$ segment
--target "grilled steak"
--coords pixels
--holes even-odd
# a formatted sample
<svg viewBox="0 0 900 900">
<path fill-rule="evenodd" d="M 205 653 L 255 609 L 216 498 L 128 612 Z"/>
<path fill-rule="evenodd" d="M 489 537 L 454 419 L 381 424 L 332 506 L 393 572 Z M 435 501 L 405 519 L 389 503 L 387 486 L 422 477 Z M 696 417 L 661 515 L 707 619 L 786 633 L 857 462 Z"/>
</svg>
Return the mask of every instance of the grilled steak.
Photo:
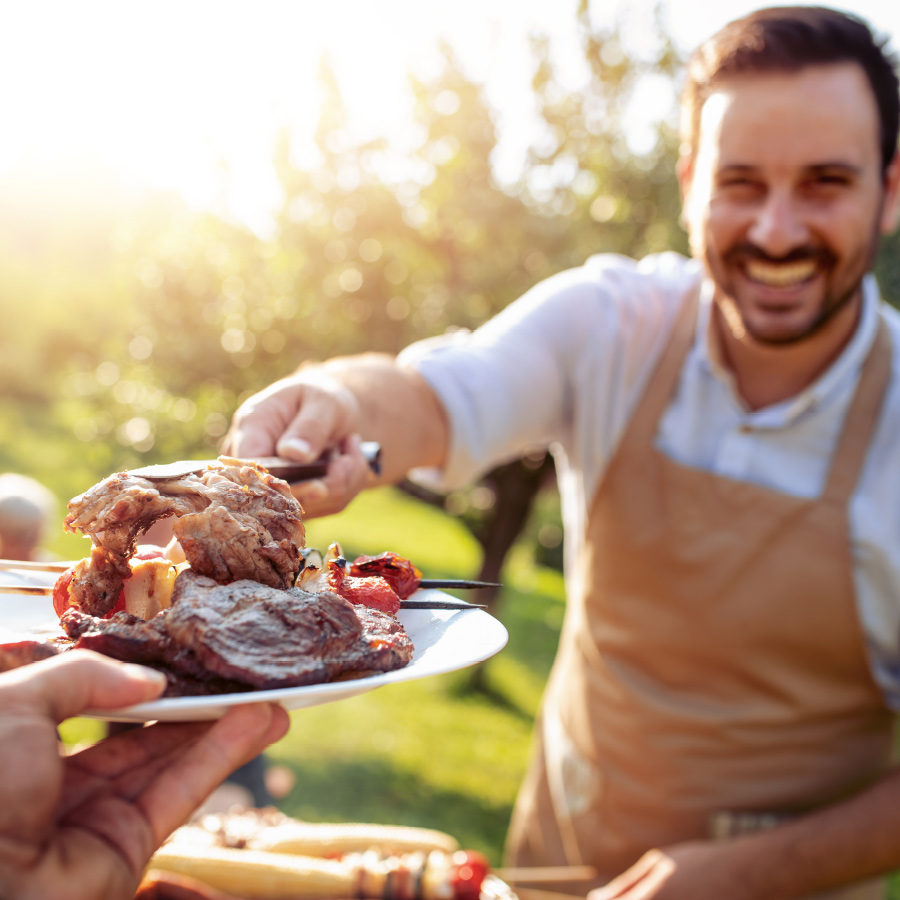
<svg viewBox="0 0 900 900">
<path fill-rule="evenodd" d="M 0 673 L 13 669 L 57 655 L 61 648 L 53 642 L 43 641 L 27 640 L 0 645 Z"/>
<path fill-rule="evenodd" d="M 62 615 L 61 624 L 77 648 L 91 649 L 112 657 L 151 666 L 165 672 L 170 682 L 164 696 L 217 693 L 319 684 L 347 674 L 368 674 L 402 668 L 412 659 L 413 645 L 396 617 L 353 604 L 329 591 L 311 594 L 296 588 L 284 592 L 245 579 L 225 586 L 187 569 L 176 580 L 171 607 L 148 621 L 120 611 L 109 619 L 98 619 L 73 608 Z"/>
<path fill-rule="evenodd" d="M 94 544 L 90 559 L 79 562 L 69 588 L 70 595 L 80 609 L 92 615 L 104 615 L 115 605 L 125 580 L 131 573 L 128 561 L 135 551 L 139 535 L 159 519 L 175 515 L 174 531 L 193 570 L 221 582 L 249 579 L 277 588 L 289 588 L 299 565 L 299 549 L 305 543 L 301 509 L 286 482 L 274 477 L 259 465 L 225 457 L 201 474 L 153 481 L 125 472 L 114 474 L 69 502 L 65 529 L 89 534 Z"/>
</svg>

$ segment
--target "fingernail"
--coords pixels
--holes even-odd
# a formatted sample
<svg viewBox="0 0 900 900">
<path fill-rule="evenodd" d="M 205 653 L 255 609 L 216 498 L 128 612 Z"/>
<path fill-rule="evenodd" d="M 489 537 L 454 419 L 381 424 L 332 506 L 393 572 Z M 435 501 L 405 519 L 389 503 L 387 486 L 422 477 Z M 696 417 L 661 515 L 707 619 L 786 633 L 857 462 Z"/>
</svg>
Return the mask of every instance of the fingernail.
<svg viewBox="0 0 900 900">
<path fill-rule="evenodd" d="M 311 460 L 313 456 L 311 448 L 308 442 L 300 438 L 292 437 L 281 439 L 278 444 L 278 450 L 284 456 L 302 461 L 307 461 Z"/>
</svg>

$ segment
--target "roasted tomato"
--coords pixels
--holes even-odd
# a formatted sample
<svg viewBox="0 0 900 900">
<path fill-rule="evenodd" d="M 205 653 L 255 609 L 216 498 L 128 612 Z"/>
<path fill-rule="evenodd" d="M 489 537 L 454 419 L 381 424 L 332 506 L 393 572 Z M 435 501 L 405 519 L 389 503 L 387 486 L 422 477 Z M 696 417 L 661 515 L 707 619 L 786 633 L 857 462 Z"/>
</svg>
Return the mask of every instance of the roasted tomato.
<svg viewBox="0 0 900 900">
<path fill-rule="evenodd" d="M 72 604 L 69 593 L 69 589 L 74 573 L 74 567 L 69 567 L 57 580 L 54 586 L 52 595 L 53 607 L 56 614 L 60 617 Z"/>
<path fill-rule="evenodd" d="M 350 575 L 360 577 L 380 576 L 386 580 L 401 599 L 406 599 L 418 589 L 422 575 L 421 571 L 408 560 L 395 553 L 388 551 L 375 556 L 361 556 L 356 558 L 350 566 Z"/>
<path fill-rule="evenodd" d="M 332 562 L 328 564 L 327 581 L 329 588 L 352 603 L 362 605 L 396 615 L 400 608 L 400 598 L 387 580 L 377 575 L 358 577 L 346 574 L 343 567 Z"/>
<path fill-rule="evenodd" d="M 76 566 L 73 566 L 66 570 L 57 580 L 54 586 L 52 596 L 53 607 L 56 614 L 61 617 L 69 608 L 76 605 L 72 599 L 69 589 L 73 578 Z M 125 592 L 123 588 L 115 604 L 102 618 L 106 619 L 118 612 L 125 610 Z"/>
</svg>

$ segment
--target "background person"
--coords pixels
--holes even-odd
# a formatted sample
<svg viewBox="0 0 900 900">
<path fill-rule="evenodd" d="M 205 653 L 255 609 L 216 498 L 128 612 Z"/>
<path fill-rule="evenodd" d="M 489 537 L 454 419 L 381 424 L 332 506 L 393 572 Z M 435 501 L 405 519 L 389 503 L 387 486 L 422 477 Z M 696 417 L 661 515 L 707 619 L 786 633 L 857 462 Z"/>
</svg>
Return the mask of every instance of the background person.
<svg viewBox="0 0 900 900">
<path fill-rule="evenodd" d="M 358 448 L 358 435 L 382 442 L 385 481 L 430 466 L 450 489 L 539 443 L 552 447 L 558 467 L 566 533 L 568 606 L 558 655 L 545 695 L 536 758 L 520 794 L 509 836 L 513 864 L 593 864 L 606 884 L 592 899 L 772 900 L 785 897 L 876 898 L 883 889 L 872 877 L 900 866 L 900 774 L 890 766 L 894 717 L 900 702 L 900 316 L 881 302 L 870 270 L 880 235 L 897 226 L 899 101 L 896 63 L 860 21 L 831 10 L 802 7 L 759 11 L 726 27 L 702 46 L 691 61 L 683 103 L 683 150 L 678 169 L 693 259 L 663 253 L 638 262 L 606 255 L 547 280 L 476 332 L 418 344 L 394 359 L 370 354 L 303 369 L 254 396 L 237 410 L 224 452 L 312 459 L 328 446 L 344 447 L 325 479 L 295 489 L 309 515 L 336 511 L 371 480 Z"/>
<path fill-rule="evenodd" d="M 0 477 L 0 558 L 28 561 L 36 561 L 43 557 L 41 546 L 49 524 L 56 519 L 57 505 L 56 498 L 44 485 L 29 477 L 14 473 L 2 473 Z"/>
</svg>

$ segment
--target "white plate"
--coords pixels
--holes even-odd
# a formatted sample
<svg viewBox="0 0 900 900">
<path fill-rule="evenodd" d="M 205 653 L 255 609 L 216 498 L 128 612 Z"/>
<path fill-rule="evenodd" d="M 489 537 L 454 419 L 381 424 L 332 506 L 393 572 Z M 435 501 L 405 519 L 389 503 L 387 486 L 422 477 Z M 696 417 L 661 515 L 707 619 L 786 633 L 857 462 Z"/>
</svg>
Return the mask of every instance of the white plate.
<svg viewBox="0 0 900 900">
<path fill-rule="evenodd" d="M 231 706 L 251 702 L 277 702 L 288 709 L 299 709 L 349 698 L 382 686 L 450 672 L 482 662 L 500 651 L 506 645 L 508 634 L 500 622 L 482 610 L 415 610 L 400 610 L 399 617 L 414 646 L 413 660 L 403 669 L 352 680 L 300 687 L 232 694 L 165 699 L 124 709 L 87 712 L 84 716 L 111 721 L 190 721 L 219 718 Z M 26 639 L 44 639 L 61 633 L 49 597 L 0 595 L 0 643 Z M 439 590 L 419 590 L 414 596 L 417 600 L 454 599 Z"/>
</svg>

